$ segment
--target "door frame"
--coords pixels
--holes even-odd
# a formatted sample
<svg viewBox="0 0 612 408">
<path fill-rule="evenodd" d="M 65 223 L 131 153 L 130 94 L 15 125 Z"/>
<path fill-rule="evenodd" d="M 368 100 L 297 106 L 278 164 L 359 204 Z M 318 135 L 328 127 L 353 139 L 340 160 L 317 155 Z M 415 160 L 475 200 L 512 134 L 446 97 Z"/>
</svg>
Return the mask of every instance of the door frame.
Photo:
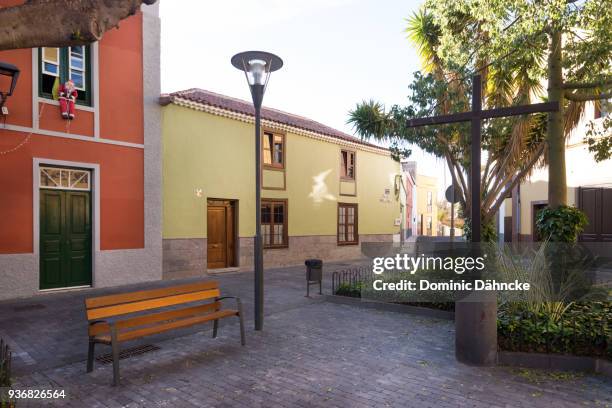
<svg viewBox="0 0 612 408">
<path fill-rule="evenodd" d="M 533 242 L 537 242 L 536 239 L 537 232 L 536 219 L 536 207 L 538 207 L 544 205 L 548 205 L 548 200 L 534 200 L 530 202 L 531 214 L 531 229 L 532 227 L 531 236 L 531 241 Z"/>
<path fill-rule="evenodd" d="M 227 266 L 224 268 L 235 268 L 240 266 L 240 256 L 239 233 L 239 200 L 237 199 L 216 198 L 212 197 L 207 197 L 206 202 L 206 216 L 207 228 L 208 226 L 208 209 L 210 205 L 208 201 L 213 201 L 228 202 L 233 209 L 234 214 L 233 215 L 234 220 L 233 221 L 233 229 L 232 234 L 234 238 L 234 257 L 233 262 L 234 266 Z M 206 258 L 206 268 L 208 271 L 208 235 L 207 233 Z M 223 268 L 216 268 L 211 270 L 221 269 L 225 269 Z"/>
<path fill-rule="evenodd" d="M 77 162 L 35 157 L 33 161 L 33 255 L 37 258 L 36 269 L 40 280 L 40 187 L 40 179 L 39 174 L 40 168 L 48 165 L 69 167 L 85 169 L 91 171 L 90 187 L 91 202 L 92 226 L 91 283 L 91 287 L 96 287 L 96 254 L 100 249 L 100 166 L 96 163 Z M 74 287 L 51 289 L 40 289 L 40 285 L 37 290 L 40 292 L 66 290 L 75 289 Z"/>
</svg>

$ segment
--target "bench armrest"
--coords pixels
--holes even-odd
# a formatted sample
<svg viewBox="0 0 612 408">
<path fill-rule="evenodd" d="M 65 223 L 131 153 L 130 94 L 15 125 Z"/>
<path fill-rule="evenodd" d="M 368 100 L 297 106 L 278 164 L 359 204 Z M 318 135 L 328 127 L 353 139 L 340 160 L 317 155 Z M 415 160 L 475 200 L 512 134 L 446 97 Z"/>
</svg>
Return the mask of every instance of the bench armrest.
<svg viewBox="0 0 612 408">
<path fill-rule="evenodd" d="M 225 296 L 221 297 L 215 298 L 215 301 L 219 301 L 227 299 L 233 299 L 236 301 L 239 313 L 242 314 L 242 305 L 241 300 L 239 297 L 233 296 Z"/>
<path fill-rule="evenodd" d="M 214 299 L 217 301 L 227 299 L 237 299 L 235 300 L 240 301 L 240 298 L 235 296 L 225 296 L 221 297 L 218 297 Z"/>
<path fill-rule="evenodd" d="M 112 323 L 109 322 L 105 320 L 94 320 L 88 322 L 88 333 L 90 337 L 94 337 L 96 334 L 100 334 L 98 333 L 94 333 L 93 336 L 91 331 L 93 327 L 97 325 L 106 325 L 110 328 L 112 324 Z"/>
</svg>

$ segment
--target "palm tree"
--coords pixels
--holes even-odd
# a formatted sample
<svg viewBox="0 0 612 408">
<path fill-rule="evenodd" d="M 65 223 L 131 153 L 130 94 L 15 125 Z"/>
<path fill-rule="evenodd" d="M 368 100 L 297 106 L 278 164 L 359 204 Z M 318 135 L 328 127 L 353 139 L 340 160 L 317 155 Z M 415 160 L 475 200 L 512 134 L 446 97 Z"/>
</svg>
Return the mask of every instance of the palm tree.
<svg viewBox="0 0 612 408">
<path fill-rule="evenodd" d="M 406 108 L 394 107 L 387 113 L 382 103 L 373 101 L 363 102 L 350 112 L 349 121 L 362 138 L 372 138 L 378 140 L 397 140 L 415 144 L 438 157 L 444 158 L 454 183 L 459 188 L 464 214 L 470 214 L 470 202 L 465 198 L 470 197 L 471 188 L 467 176 L 470 165 L 470 141 L 466 126 L 445 126 L 422 130 L 408 129 L 404 125 L 408 118 L 429 113 L 423 107 L 423 95 L 429 99 L 428 109 L 430 114 L 446 114 L 469 109 L 470 88 L 466 67 L 471 63 L 483 78 L 483 94 L 484 106 L 490 108 L 530 103 L 533 98 L 542 92 L 541 84 L 530 76 L 529 65 L 543 58 L 537 47 L 513 64 L 503 64 L 490 61 L 487 56 L 478 54 L 477 49 L 460 64 L 448 65 L 439 55 L 440 38 L 441 32 L 432 15 L 423 9 L 409 17 L 406 32 L 410 41 L 417 49 L 421 62 L 422 72 L 416 74 L 413 84 L 412 106 Z M 491 222 L 500 205 L 518 183 L 525 178 L 544 155 L 546 146 L 544 139 L 545 115 L 534 115 L 529 117 L 493 120 L 484 126 L 483 144 L 486 160 L 482 176 L 482 213 L 483 225 Z M 474 41 L 487 41 L 485 31 L 476 31 Z M 465 16 L 462 24 L 468 24 L 469 16 Z M 437 88 L 442 90 L 436 94 L 430 90 Z"/>
</svg>

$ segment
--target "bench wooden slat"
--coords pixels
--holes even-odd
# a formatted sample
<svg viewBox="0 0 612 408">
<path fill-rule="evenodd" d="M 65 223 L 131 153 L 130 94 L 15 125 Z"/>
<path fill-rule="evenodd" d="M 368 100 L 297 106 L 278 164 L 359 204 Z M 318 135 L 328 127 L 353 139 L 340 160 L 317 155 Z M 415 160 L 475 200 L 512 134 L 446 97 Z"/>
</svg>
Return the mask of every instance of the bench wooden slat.
<svg viewBox="0 0 612 408">
<path fill-rule="evenodd" d="M 187 293 L 198 292 L 213 289 L 219 289 L 218 281 L 209 281 L 205 282 L 201 282 L 156 289 L 104 296 L 85 299 L 86 308 L 89 309 L 115 305 L 132 302 L 170 296 Z"/>
<path fill-rule="evenodd" d="M 139 329 L 119 332 L 118 337 L 118 341 L 121 342 L 131 340 L 150 335 L 160 333 L 174 329 L 182 328 L 209 321 L 236 315 L 238 314 L 238 310 L 223 310 L 216 312 L 210 313 L 203 316 L 197 316 L 189 318 L 177 320 L 167 323 Z M 110 335 L 102 335 L 96 337 L 96 340 L 105 343 L 110 343 Z"/>
<path fill-rule="evenodd" d="M 138 316 L 115 322 L 115 326 L 119 330 L 148 325 L 156 323 L 194 316 L 208 312 L 218 310 L 221 306 L 221 302 L 213 302 L 202 305 L 174 310 L 173 310 Z M 107 333 L 110 333 L 110 325 L 105 322 L 103 323 L 99 323 L 89 326 L 89 336 L 94 336 Z"/>
<path fill-rule="evenodd" d="M 226 309 L 222 310 L 223 304 L 218 300 L 220 293 L 218 282 L 209 281 L 156 289 L 91 298 L 85 300 L 86 316 L 90 323 L 88 328 L 89 340 L 87 363 L 87 372 L 91 372 L 94 366 L 95 348 L 96 343 L 106 343 L 112 347 L 113 365 L 113 385 L 120 385 L 119 359 L 121 343 L 146 336 L 207 322 L 214 321 L 212 336 L 216 338 L 218 331 L 218 320 L 227 317 L 238 317 L 240 325 L 240 339 L 243 347 L 246 343 L 241 299 L 236 298 L 237 310 Z M 113 318 L 109 323 L 105 318 Z"/>
<path fill-rule="evenodd" d="M 88 320 L 93 320 L 132 313 L 191 302 L 219 297 L 220 293 L 219 289 L 213 289 L 196 292 L 145 300 L 92 309 L 87 310 L 87 316 Z"/>
</svg>

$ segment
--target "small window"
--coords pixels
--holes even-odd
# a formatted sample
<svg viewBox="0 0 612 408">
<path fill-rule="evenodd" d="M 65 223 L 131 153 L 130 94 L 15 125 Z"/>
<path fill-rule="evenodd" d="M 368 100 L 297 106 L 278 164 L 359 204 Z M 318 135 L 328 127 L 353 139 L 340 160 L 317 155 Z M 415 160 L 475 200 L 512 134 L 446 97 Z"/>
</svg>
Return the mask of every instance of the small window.
<svg viewBox="0 0 612 408">
<path fill-rule="evenodd" d="M 427 211 L 428 213 L 432 213 L 433 209 L 433 204 L 432 193 L 433 192 L 429 191 L 427 193 Z"/>
<path fill-rule="evenodd" d="M 81 91 L 86 91 L 85 76 L 86 78 L 85 53 L 85 46 L 76 46 L 74 47 L 69 47 L 69 79 L 73 80 L 76 88 Z"/>
<path fill-rule="evenodd" d="M 355 180 L 355 152 L 351 151 L 343 150 L 341 152 L 341 178 L 347 180 Z"/>
<path fill-rule="evenodd" d="M 433 235 L 433 230 L 432 217 L 430 216 L 428 216 L 426 225 L 427 231 L 426 235 L 431 236 Z"/>
<path fill-rule="evenodd" d="M 44 94 L 53 95 L 53 89 L 59 86 L 60 70 L 60 48 L 43 48 L 42 51 L 41 78 L 41 88 L 40 92 Z"/>
<path fill-rule="evenodd" d="M 285 136 L 281 134 L 276 134 L 269 132 L 264 132 L 263 137 L 263 163 L 265 167 L 284 168 L 284 152 L 285 148 L 284 144 Z"/>
<path fill-rule="evenodd" d="M 338 203 L 338 235 L 337 240 L 339 245 L 354 245 L 358 244 L 358 218 L 357 211 L 358 209 L 357 204 L 352 204 Z"/>
<path fill-rule="evenodd" d="M 59 48 L 43 48 L 43 74 L 49 75 L 55 77 L 59 77 Z"/>
<path fill-rule="evenodd" d="M 78 104 L 91 106 L 92 96 L 90 60 L 90 46 L 73 46 L 75 47 L 56 48 L 46 47 L 39 49 L 40 64 L 39 85 L 39 96 L 50 99 L 55 99 L 57 96 L 57 90 L 61 84 L 69 80 L 73 81 L 78 92 L 77 101 Z"/>
<path fill-rule="evenodd" d="M 263 244 L 264 248 L 280 248 L 288 246 L 287 215 L 287 200 L 262 200 L 261 211 L 261 223 Z"/>
<path fill-rule="evenodd" d="M 91 173 L 86 170 L 73 169 L 50 167 L 41 167 L 39 172 L 40 180 L 40 187 L 47 189 L 80 190 L 90 190 L 90 182 Z"/>
</svg>

